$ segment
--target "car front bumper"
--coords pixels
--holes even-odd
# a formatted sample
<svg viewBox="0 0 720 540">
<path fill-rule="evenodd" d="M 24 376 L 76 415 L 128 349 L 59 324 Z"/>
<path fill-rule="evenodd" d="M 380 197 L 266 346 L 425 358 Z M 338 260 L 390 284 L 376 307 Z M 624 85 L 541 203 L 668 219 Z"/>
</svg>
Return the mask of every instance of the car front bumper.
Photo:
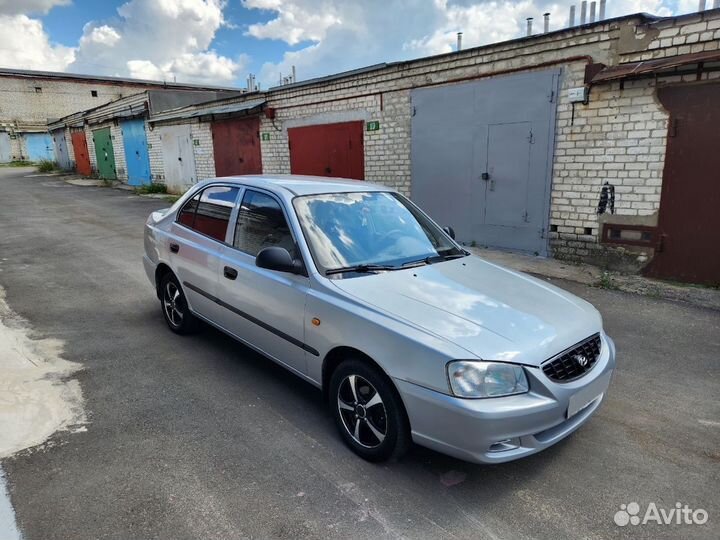
<svg viewBox="0 0 720 540">
<path fill-rule="evenodd" d="M 480 399 L 462 399 L 400 380 L 395 381 L 409 416 L 414 441 L 418 444 L 464 460 L 480 463 L 501 463 L 534 454 L 560 441 L 584 424 L 599 407 L 605 397 L 615 366 L 615 347 L 613 341 L 603 333 L 601 355 L 593 369 L 581 378 L 568 383 L 554 383 L 544 376 L 540 368 L 526 367 L 531 389 L 528 393 L 514 396 Z M 582 408 L 568 418 L 568 409 L 578 407 L 578 398 Z"/>
</svg>

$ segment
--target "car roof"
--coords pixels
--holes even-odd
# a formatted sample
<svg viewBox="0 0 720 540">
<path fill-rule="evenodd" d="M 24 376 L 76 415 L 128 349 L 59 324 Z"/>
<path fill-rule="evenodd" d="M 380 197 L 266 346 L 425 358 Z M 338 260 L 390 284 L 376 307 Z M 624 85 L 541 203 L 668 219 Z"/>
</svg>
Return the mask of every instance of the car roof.
<svg viewBox="0 0 720 540">
<path fill-rule="evenodd" d="M 295 195 L 306 195 L 330 193 L 370 191 L 394 191 L 392 188 L 360 180 L 354 180 L 350 179 L 286 174 L 249 175 L 222 177 L 210 179 L 207 182 L 218 181 L 235 183 L 273 190 L 279 188 L 284 189 Z"/>
</svg>

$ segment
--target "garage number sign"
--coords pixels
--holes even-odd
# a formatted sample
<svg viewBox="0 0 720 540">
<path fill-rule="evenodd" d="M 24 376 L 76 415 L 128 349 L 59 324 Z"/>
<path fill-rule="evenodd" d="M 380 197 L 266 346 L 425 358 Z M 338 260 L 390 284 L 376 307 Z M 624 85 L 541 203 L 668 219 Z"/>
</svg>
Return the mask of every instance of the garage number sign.
<svg viewBox="0 0 720 540">
<path fill-rule="evenodd" d="M 371 122 L 367 122 L 367 131 L 378 131 L 380 128 L 380 122 L 378 121 L 369 121 Z"/>
<path fill-rule="evenodd" d="M 269 141 L 270 139 L 270 133 L 262 133 L 261 136 L 261 140 L 264 141 Z"/>
</svg>

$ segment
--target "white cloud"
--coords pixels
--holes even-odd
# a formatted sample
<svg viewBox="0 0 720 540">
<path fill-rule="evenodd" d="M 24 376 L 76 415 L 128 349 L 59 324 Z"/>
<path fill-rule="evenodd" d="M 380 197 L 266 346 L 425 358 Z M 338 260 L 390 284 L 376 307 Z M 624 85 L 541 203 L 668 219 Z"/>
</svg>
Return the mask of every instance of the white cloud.
<svg viewBox="0 0 720 540">
<path fill-rule="evenodd" d="M 74 48 L 52 44 L 43 28 L 42 23 L 25 15 L 0 15 L 0 67 L 56 71 L 64 71 L 69 64 L 74 60 Z"/>
<path fill-rule="evenodd" d="M 75 61 L 68 69 L 72 71 L 135 77 L 148 79 L 211 84 L 229 84 L 235 79 L 247 60 L 242 54 L 233 59 L 218 54 L 212 50 L 208 50 L 217 31 L 224 23 L 223 9 L 226 4 L 221 0 L 132 0 L 118 7 L 118 18 L 101 24 L 94 22 L 86 24 L 80 42 Z"/>
<path fill-rule="evenodd" d="M 567 25 L 570 4 L 579 6 L 580 0 L 366 0 L 358 3 L 341 0 L 244 0 L 245 7 L 272 11 L 275 15 L 269 22 L 250 25 L 246 34 L 262 39 L 281 40 L 292 45 L 305 41 L 314 42 L 309 46 L 299 50 L 286 52 L 281 60 L 264 64 L 259 78 L 266 84 L 277 84 L 279 73 L 288 74 L 293 64 L 297 66 L 299 79 L 305 79 L 382 62 L 399 60 L 452 51 L 455 47 L 457 31 L 462 31 L 464 48 L 521 37 L 525 34 L 527 17 L 534 17 L 535 33 L 542 31 L 544 13 L 549 11 L 551 31 Z M 606 17 L 612 17 L 640 12 L 647 12 L 666 17 L 677 9 L 677 2 L 684 3 L 692 0 L 608 0 Z"/>
<path fill-rule="evenodd" d="M 22 14 L 39 13 L 44 14 L 48 12 L 54 7 L 59 6 L 63 6 L 71 4 L 71 0 L 0 0 L 0 14 L 9 14 L 13 15 Z"/>
<path fill-rule="evenodd" d="M 292 46 L 303 41 L 318 41 L 324 38 L 328 29 L 335 25 L 340 25 L 344 22 L 338 15 L 335 6 L 330 2 L 322 2 L 317 5 L 286 2 L 285 4 L 279 0 L 244 0 L 243 5 L 249 9 L 256 9 L 271 10 L 277 12 L 277 17 L 265 23 L 250 24 L 246 34 L 261 39 L 274 39 L 283 40 Z"/>
</svg>

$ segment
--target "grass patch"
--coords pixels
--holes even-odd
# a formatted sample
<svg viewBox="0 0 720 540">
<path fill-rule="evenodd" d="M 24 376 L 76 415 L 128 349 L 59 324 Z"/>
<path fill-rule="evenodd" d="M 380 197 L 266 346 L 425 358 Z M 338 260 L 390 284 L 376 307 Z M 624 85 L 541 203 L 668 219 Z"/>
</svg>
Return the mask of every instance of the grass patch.
<svg viewBox="0 0 720 540">
<path fill-rule="evenodd" d="M 167 187 L 165 184 L 155 183 L 152 183 L 135 188 L 135 192 L 139 194 L 167 194 Z"/>
<path fill-rule="evenodd" d="M 603 272 L 598 281 L 593 285 L 596 287 L 608 290 L 619 290 L 619 286 L 614 282 L 609 272 Z"/>
<path fill-rule="evenodd" d="M 48 160 L 41 160 L 38 164 L 38 171 L 41 172 L 52 172 L 56 170 L 57 166 L 55 162 Z"/>
<path fill-rule="evenodd" d="M 0 164 L 0 166 L 7 167 L 25 167 L 34 165 L 34 163 L 28 161 L 22 160 L 17 160 L 6 163 L 4 163 Z"/>
</svg>

